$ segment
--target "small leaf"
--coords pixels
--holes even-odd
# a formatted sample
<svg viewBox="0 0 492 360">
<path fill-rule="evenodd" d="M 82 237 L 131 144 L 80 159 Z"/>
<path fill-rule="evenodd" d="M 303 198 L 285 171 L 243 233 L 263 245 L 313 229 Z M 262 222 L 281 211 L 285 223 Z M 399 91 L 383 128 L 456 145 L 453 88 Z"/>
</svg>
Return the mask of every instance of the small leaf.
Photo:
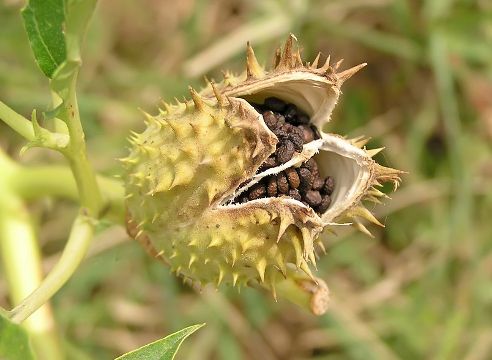
<svg viewBox="0 0 492 360">
<path fill-rule="evenodd" d="M 51 149 L 56 150 L 62 152 L 68 147 L 70 139 L 68 135 L 59 133 L 54 133 L 41 127 L 37 120 L 36 114 L 36 110 L 33 110 L 31 117 L 31 120 L 35 136 L 35 139 L 31 141 L 23 147 L 20 151 L 20 155 L 23 155 L 24 152 L 31 148 L 38 147 L 42 147 Z"/>
<path fill-rule="evenodd" d="M 65 104 L 63 101 L 61 104 L 56 107 L 48 111 L 45 111 L 42 113 L 45 120 L 53 119 L 57 117 L 62 109 L 64 109 L 65 105 Z"/>
<path fill-rule="evenodd" d="M 21 11 L 27 33 L 35 59 L 42 72 L 49 78 L 51 78 L 56 69 L 64 62 L 67 56 L 65 36 L 63 32 L 63 28 L 66 14 L 66 0 L 53 0 L 49 1 L 41 0 L 30 0 Z"/>
<path fill-rule="evenodd" d="M 206 324 L 200 324 L 188 327 L 168 336 L 165 338 L 144 346 L 119 357 L 115 360 L 172 360 L 174 357 L 184 339 Z"/>
<path fill-rule="evenodd" d="M 67 60 L 60 65 L 52 75 L 52 80 L 50 85 L 51 89 L 59 95 L 62 100 L 66 101 L 69 99 L 70 93 L 75 86 L 75 82 L 77 75 L 77 73 L 81 63 L 81 61 L 75 61 Z M 63 106 L 67 105 L 64 102 Z M 61 110 L 64 107 L 60 107 Z"/>
<path fill-rule="evenodd" d="M 7 319 L 0 315 L 0 359 L 13 360 L 33 360 L 35 359 L 33 351 L 30 344 L 28 336 L 24 329 L 18 325 L 14 324 Z"/>
</svg>

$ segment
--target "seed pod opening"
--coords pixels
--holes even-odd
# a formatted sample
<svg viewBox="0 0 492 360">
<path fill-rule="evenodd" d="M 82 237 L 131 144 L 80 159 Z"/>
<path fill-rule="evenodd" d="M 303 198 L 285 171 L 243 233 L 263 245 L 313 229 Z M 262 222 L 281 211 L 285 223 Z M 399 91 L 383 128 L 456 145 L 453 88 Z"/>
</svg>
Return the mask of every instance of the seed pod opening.
<svg viewBox="0 0 492 360">
<path fill-rule="evenodd" d="M 339 97 L 341 84 L 366 64 L 338 73 L 339 62 L 331 67 L 329 59 L 319 67 L 317 57 L 312 64 L 303 64 L 299 49 L 293 50 L 293 35 L 287 39 L 283 49 L 277 49 L 273 67 L 268 72 L 258 64 L 251 45 L 247 45 L 247 69 L 239 77 L 225 72 L 224 80 L 216 84 L 210 83 L 199 93 L 190 88 L 191 99 L 176 105 L 165 104 L 158 117 L 147 115 L 147 129 L 141 134 L 133 134 L 131 154 L 125 160 L 128 215 L 128 232 L 154 256 L 159 257 L 181 276 L 202 283 L 260 284 L 275 293 L 275 284 L 283 279 L 292 280 L 292 267 L 303 272 L 316 284 L 309 265 L 315 266 L 315 243 L 322 247 L 318 236 L 325 228 L 350 223 L 360 230 L 369 233 L 358 219 L 363 218 L 381 225 L 361 203 L 364 199 L 378 202 L 377 198 L 386 196 L 374 187 L 391 180 L 397 188 L 401 171 L 380 166 L 371 157 L 380 150 L 366 150 L 366 139 L 347 139 L 339 135 L 322 132 Z M 320 294 L 328 294 L 328 290 L 315 291 L 318 304 Z"/>
</svg>

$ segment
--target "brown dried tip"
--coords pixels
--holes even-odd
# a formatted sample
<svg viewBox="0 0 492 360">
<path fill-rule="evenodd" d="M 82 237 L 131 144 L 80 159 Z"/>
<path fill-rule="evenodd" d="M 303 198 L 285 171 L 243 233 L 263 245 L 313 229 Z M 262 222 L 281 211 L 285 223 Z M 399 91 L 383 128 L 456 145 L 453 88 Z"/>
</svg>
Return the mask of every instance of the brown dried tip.
<svg viewBox="0 0 492 360">
<path fill-rule="evenodd" d="M 347 80 L 354 75 L 354 74 L 367 65 L 367 63 L 363 63 L 342 72 L 336 74 L 337 80 L 339 81 L 339 85 L 341 85 Z M 334 69 L 337 70 L 335 69 L 339 66 L 335 65 Z"/>
<path fill-rule="evenodd" d="M 248 40 L 247 45 L 247 78 L 250 79 L 254 79 L 263 77 L 265 75 L 265 71 L 259 64 L 257 60 L 253 49 Z"/>
<path fill-rule="evenodd" d="M 296 59 L 293 55 L 293 50 L 292 52 L 293 44 L 293 39 L 297 40 L 295 36 L 292 34 L 290 34 L 285 43 L 283 52 L 276 70 L 289 70 L 295 68 L 296 64 Z M 301 63 L 302 65 L 302 60 Z"/>
</svg>

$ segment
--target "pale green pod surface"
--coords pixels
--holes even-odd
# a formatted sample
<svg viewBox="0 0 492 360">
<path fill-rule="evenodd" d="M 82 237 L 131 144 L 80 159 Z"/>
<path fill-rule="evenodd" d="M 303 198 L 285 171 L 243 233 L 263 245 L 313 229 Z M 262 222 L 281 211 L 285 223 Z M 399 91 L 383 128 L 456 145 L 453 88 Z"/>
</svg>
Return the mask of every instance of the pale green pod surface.
<svg viewBox="0 0 492 360">
<path fill-rule="evenodd" d="M 219 284 L 224 283 L 258 285 L 271 289 L 276 295 L 275 284 L 279 289 L 279 295 L 290 297 L 296 303 L 307 304 L 316 315 L 326 311 L 329 293 L 325 283 L 313 277 L 309 265 L 315 266 L 316 247 L 323 248 L 318 236 L 325 229 L 348 223 L 367 233 L 359 217 L 380 224 L 363 205 L 362 200 L 378 202 L 377 198 L 386 196 L 374 187 L 387 180 L 398 186 L 401 171 L 380 166 L 371 157 L 381 149 L 367 150 L 363 139 L 348 140 L 339 135 L 322 133 L 322 128 L 329 119 L 340 93 L 341 84 L 364 65 L 340 73 L 336 72 L 338 65 L 329 66 L 329 58 L 321 68 L 317 63 L 303 65 L 299 52 L 292 52 L 293 36 L 289 36 L 282 53 L 278 48 L 273 68 L 268 72 L 258 65 L 252 49 L 248 44 L 247 70 L 237 78 L 227 73 L 223 81 L 215 85 L 210 82 L 199 94 L 190 88 L 191 100 L 165 107 L 158 116 L 147 115 L 147 129 L 141 134 L 134 134 L 131 139 L 132 149 L 128 157 L 120 160 L 125 164 L 128 217 L 127 222 L 128 232 L 146 248 L 148 252 L 170 266 L 178 274 L 194 282 Z M 287 169 L 298 169 L 311 158 L 315 160 L 323 177 L 332 174 L 336 185 L 331 196 L 331 204 L 321 212 L 312 208 L 309 204 L 286 194 L 256 198 L 243 202 L 236 200 L 256 184 Z M 295 105 L 311 119 L 309 124 L 319 134 L 318 138 L 306 143 L 287 162 L 267 168 L 264 163 L 278 148 L 280 141 L 265 123 L 263 116 L 250 103 L 261 103 L 268 97 L 275 97 Z M 300 292 L 294 296 L 288 295 L 296 289 Z"/>
</svg>

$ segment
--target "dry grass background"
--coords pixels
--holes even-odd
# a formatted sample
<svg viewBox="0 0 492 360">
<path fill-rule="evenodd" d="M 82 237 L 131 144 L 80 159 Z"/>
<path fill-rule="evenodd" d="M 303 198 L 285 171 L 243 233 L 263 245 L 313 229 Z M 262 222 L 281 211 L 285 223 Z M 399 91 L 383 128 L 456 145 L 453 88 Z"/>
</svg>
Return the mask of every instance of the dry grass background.
<svg viewBox="0 0 492 360">
<path fill-rule="evenodd" d="M 100 2 L 88 37 L 78 91 L 91 159 L 100 172 L 113 175 L 121 171 L 115 158 L 125 155 L 127 131 L 143 129 L 142 117 L 137 108 L 153 113 L 161 98 L 167 100 L 185 95 L 189 84 L 200 87 L 203 75 L 220 80 L 220 69 L 243 70 L 246 40 L 250 40 L 260 61 L 270 64 L 275 47 L 291 32 L 298 37 L 305 60 L 311 61 L 319 51 L 335 60 L 344 59 L 343 69 L 365 62 L 370 64 L 344 85 L 342 96 L 327 131 L 343 134 L 372 136 L 371 147 L 386 146 L 378 161 L 408 171 L 401 189 L 383 206 L 372 209 L 387 227 L 372 227 L 373 239 L 344 228 L 337 236 L 323 235 L 328 254 L 320 258 L 318 276 L 326 280 L 334 297 L 328 314 L 317 318 L 285 301 L 275 302 L 269 294 L 221 286 L 218 292 L 211 288 L 198 295 L 174 277 L 158 262 L 148 258 L 138 244 L 129 241 L 121 228 L 103 225 L 83 266 L 52 301 L 70 359 L 109 359 L 191 324 L 206 322 L 207 326 L 187 340 L 176 359 L 327 360 L 357 359 L 394 360 L 427 359 L 486 360 L 492 357 L 492 144 L 492 5 L 491 1 L 441 0 L 250 0 L 144 0 L 105 0 Z M 22 1 L 4 0 L 0 7 L 0 99 L 28 117 L 33 107 L 43 111 L 49 103 L 48 87 L 30 53 L 19 14 Z M 48 270 L 63 246 L 76 207 L 71 202 L 46 199 L 31 204 L 38 220 Z M 16 158 L 24 140 L 0 123 L 0 144 Z M 62 162 L 50 151 L 32 149 L 18 160 L 24 163 Z M 0 280 L 0 302 L 7 300 L 6 284 Z"/>
</svg>

